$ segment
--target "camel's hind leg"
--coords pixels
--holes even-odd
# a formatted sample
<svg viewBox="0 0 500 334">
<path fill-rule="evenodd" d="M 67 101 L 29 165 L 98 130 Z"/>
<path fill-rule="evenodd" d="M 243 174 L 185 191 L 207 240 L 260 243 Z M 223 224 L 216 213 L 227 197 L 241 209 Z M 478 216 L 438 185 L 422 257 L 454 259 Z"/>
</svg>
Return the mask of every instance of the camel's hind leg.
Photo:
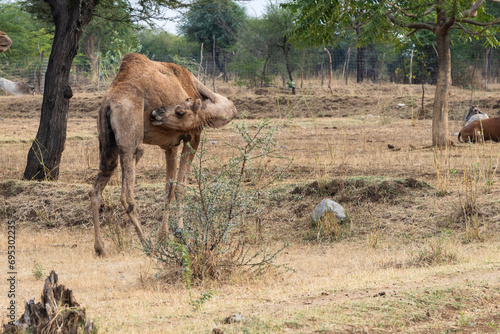
<svg viewBox="0 0 500 334">
<path fill-rule="evenodd" d="M 100 230 L 99 215 L 102 193 L 109 180 L 116 170 L 117 169 L 118 155 L 117 149 L 111 150 L 109 156 L 104 159 L 102 159 L 100 167 L 101 170 L 97 176 L 92 188 L 89 192 L 92 208 L 95 239 L 94 248 L 97 255 L 102 256 L 106 256 L 106 252 L 101 237 Z"/>
<path fill-rule="evenodd" d="M 122 171 L 122 182 L 121 201 L 130 219 L 134 225 L 137 234 L 142 244 L 145 245 L 145 240 L 143 231 L 137 217 L 137 212 L 134 197 L 135 169 L 136 162 L 139 160 L 142 153 L 142 148 L 140 147 L 133 153 L 120 152 Z"/>
</svg>

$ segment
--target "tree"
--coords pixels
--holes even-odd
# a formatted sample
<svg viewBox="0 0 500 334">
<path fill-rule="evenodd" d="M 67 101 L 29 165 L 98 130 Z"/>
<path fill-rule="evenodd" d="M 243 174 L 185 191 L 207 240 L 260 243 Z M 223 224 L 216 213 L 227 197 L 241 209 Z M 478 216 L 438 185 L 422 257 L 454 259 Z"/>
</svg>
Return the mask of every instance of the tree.
<svg viewBox="0 0 500 334">
<path fill-rule="evenodd" d="M 95 8 L 100 0 L 31 0 L 24 3 L 25 10 L 45 22 L 54 22 L 55 32 L 52 47 L 56 52 L 51 52 L 45 78 L 45 85 L 41 111 L 40 123 L 36 137 L 28 153 L 27 163 L 24 174 L 24 178 L 31 180 L 58 179 L 59 174 L 59 167 L 65 143 L 69 102 L 74 93 L 69 85 L 69 76 L 72 63 L 78 51 L 78 44 L 84 28 L 88 25 L 93 16 Z M 141 10 L 137 17 L 149 19 L 160 15 L 162 6 L 178 7 L 185 4 L 181 0 L 139 0 Z M 134 6 L 129 2 L 127 7 L 131 10 Z"/>
<path fill-rule="evenodd" d="M 52 49 L 57 51 L 50 54 L 45 80 L 45 86 L 41 112 L 40 125 L 35 139 L 28 154 L 27 165 L 24 174 L 25 179 L 57 179 L 59 174 L 59 167 L 66 138 L 67 118 L 69 99 L 74 95 L 69 84 L 69 76 L 72 62 L 77 53 L 79 40 L 84 27 L 89 23 L 98 0 L 92 0 L 88 1 L 78 0 L 69 4 L 60 0 L 47 0 L 55 25 L 55 32 Z"/>
<path fill-rule="evenodd" d="M 310 43 L 316 43 L 336 40 L 344 34 L 346 30 L 354 28 L 361 28 L 360 44 L 375 40 L 380 40 L 388 36 L 398 40 L 403 32 L 408 37 L 423 29 L 431 32 L 435 35 L 438 57 L 438 71 L 433 110 L 432 145 L 443 146 L 449 144 L 448 113 L 449 89 L 451 85 L 451 65 L 450 34 L 451 30 L 460 30 L 462 39 L 483 38 L 488 45 L 499 45 L 495 35 L 498 31 L 496 24 L 500 23 L 500 18 L 490 15 L 486 9 L 485 0 L 478 0 L 474 2 L 463 0 L 436 0 L 431 2 L 422 0 L 381 1 L 329 0 L 318 0 L 313 2 L 305 0 L 294 0 L 290 3 L 283 5 L 291 10 L 296 16 L 294 34 L 301 40 Z M 351 13 L 359 13 L 361 16 L 353 17 Z"/>
<path fill-rule="evenodd" d="M 279 51 L 282 53 L 288 77 L 288 87 L 292 89 L 292 94 L 295 95 L 295 86 L 292 74 L 294 70 L 294 68 L 291 60 L 293 48 L 289 36 L 290 32 L 293 28 L 293 24 L 290 12 L 286 9 L 282 8 L 275 4 L 270 3 L 267 7 L 267 11 L 263 18 L 267 33 L 266 39 L 269 52 L 274 52 Z"/>
<path fill-rule="evenodd" d="M 194 4 L 180 20 L 179 31 L 190 40 L 203 44 L 206 50 L 212 53 L 219 71 L 225 74 L 224 64 L 221 60 L 221 56 L 225 50 L 236 42 L 236 37 L 239 29 L 247 18 L 244 9 L 232 0 L 217 0 L 215 1 L 201 0 Z"/>
<path fill-rule="evenodd" d="M 151 58 L 151 59 L 170 62 L 175 61 L 179 61 L 179 57 L 188 57 L 188 59 L 195 59 L 199 57 L 200 49 L 200 45 L 196 42 L 188 41 L 186 37 L 172 34 L 163 30 L 142 28 L 136 31 L 136 35 L 142 47 L 141 52 Z M 180 65 L 187 66 L 186 62 Z"/>
<path fill-rule="evenodd" d="M 9 37 L 13 40 L 14 46 L 6 53 L 2 54 L 2 58 L 15 61 L 23 62 L 38 57 L 40 51 L 50 52 L 51 48 L 51 41 L 54 35 L 48 31 L 50 26 L 34 19 L 27 13 L 23 11 L 18 3 L 0 3 L 0 30 L 8 33 Z M 4 59 L 1 63 L 5 63 Z"/>
<path fill-rule="evenodd" d="M 100 4 L 96 8 L 93 18 L 89 24 L 85 29 L 83 33 L 80 48 L 85 54 L 88 60 L 90 67 L 91 81 L 95 83 L 98 81 L 99 71 L 99 56 L 101 52 L 101 45 L 110 45 L 113 37 L 117 34 L 121 36 L 126 35 L 127 31 L 131 31 L 132 24 L 132 20 L 127 2 L 123 0 L 114 1 L 106 0 L 100 0 Z"/>
</svg>

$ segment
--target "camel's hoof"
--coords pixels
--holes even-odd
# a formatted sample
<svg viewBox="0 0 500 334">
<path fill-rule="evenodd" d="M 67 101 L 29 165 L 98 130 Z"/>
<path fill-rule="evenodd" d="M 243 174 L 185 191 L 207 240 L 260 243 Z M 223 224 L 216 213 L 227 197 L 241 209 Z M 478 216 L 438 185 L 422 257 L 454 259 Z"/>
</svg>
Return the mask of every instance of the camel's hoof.
<svg viewBox="0 0 500 334">
<path fill-rule="evenodd" d="M 107 252 L 105 251 L 103 247 L 94 246 L 96 247 L 94 247 L 96 255 L 99 257 L 103 258 L 108 256 Z"/>
</svg>

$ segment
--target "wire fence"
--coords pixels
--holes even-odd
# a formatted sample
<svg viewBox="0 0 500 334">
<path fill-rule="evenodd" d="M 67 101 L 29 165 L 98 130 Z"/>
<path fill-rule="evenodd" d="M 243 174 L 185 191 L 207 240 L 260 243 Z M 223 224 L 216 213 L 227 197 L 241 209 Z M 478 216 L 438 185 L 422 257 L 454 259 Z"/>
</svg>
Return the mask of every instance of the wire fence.
<svg viewBox="0 0 500 334">
<path fill-rule="evenodd" d="M 433 48 L 409 50 L 379 49 L 370 48 L 360 49 L 348 47 L 344 49 L 311 49 L 296 51 L 286 56 L 277 54 L 272 57 L 262 57 L 230 53 L 210 54 L 196 57 L 176 55 L 165 59 L 153 59 L 158 61 L 173 62 L 185 66 L 209 87 L 217 81 L 223 80 L 231 84 L 252 88 L 272 85 L 289 86 L 293 80 L 293 84 L 300 86 L 309 79 L 319 79 L 323 85 L 330 78 L 330 53 L 333 79 L 344 80 L 346 84 L 354 81 L 391 82 L 406 84 L 435 84 L 437 79 L 437 53 Z M 452 81 L 454 85 L 479 89 L 487 89 L 489 84 L 499 82 L 500 74 L 500 52 L 492 48 L 478 49 L 464 57 L 461 53 L 452 54 Z M 43 93 L 45 72 L 48 64 L 48 58 L 12 60 L 2 60 L 0 64 L 0 76 L 9 80 L 28 84 L 35 87 L 35 92 L 39 94 Z M 73 66 L 70 77 L 70 83 L 76 90 L 95 91 L 107 89 L 117 72 L 120 64 L 114 64 L 105 66 L 99 61 L 99 68 L 93 69 L 88 65 Z M 97 71 L 100 75 L 92 75 L 92 71 Z"/>
</svg>

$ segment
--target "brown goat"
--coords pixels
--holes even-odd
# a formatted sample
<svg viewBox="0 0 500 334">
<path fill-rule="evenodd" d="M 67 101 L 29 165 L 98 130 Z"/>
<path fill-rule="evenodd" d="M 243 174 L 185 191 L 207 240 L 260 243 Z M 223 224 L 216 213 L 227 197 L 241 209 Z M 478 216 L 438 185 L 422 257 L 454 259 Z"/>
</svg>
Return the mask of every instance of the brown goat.
<svg viewBox="0 0 500 334">
<path fill-rule="evenodd" d="M 458 136 L 458 141 L 462 142 L 461 138 L 463 138 L 464 142 L 470 141 L 473 142 L 487 140 L 500 141 L 500 117 L 494 117 L 486 119 L 477 120 L 464 127 L 460 132 Z"/>
</svg>

